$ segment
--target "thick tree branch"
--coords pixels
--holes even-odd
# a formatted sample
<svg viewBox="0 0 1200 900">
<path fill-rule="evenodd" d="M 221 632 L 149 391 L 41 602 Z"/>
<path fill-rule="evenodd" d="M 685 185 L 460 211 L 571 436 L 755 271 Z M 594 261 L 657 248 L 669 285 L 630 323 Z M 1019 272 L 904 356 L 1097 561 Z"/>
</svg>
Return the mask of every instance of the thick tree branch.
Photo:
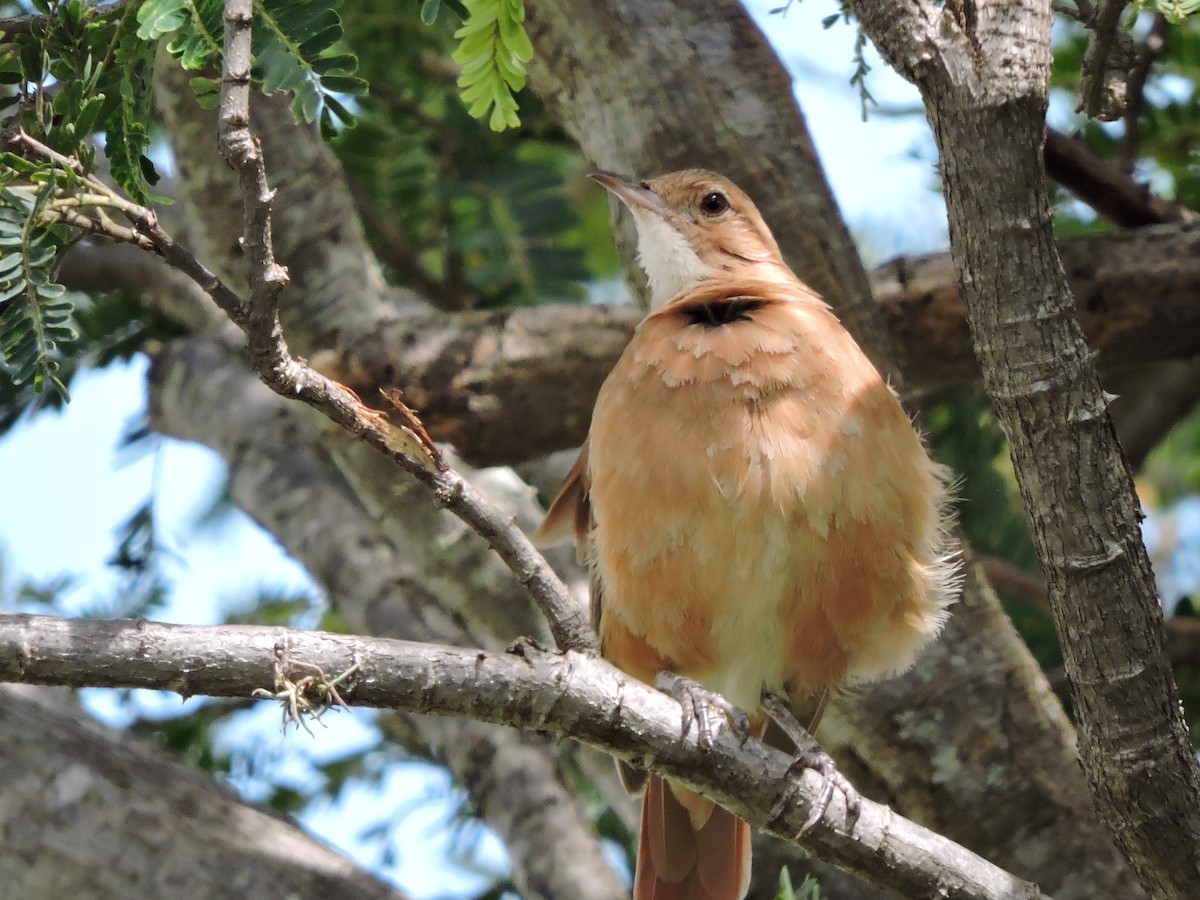
<svg viewBox="0 0 1200 900">
<path fill-rule="evenodd" d="M 62 692 L 41 688 L 2 686 L 0 698 L 0 878 L 6 896 L 34 898 L 89 898 L 93 900 L 228 900 L 278 900 L 281 896 L 301 900 L 406 900 L 405 894 L 363 871 L 345 857 L 278 815 L 247 805 L 192 764 L 129 734 L 98 724 Z"/>
<path fill-rule="evenodd" d="M 727 729 L 722 729 L 711 752 L 698 745 L 695 734 L 679 740 L 680 705 L 599 659 L 569 652 L 562 656 L 528 648 L 516 655 L 499 655 L 441 646 L 260 627 L 201 628 L 128 621 L 86 621 L 3 614 L 0 618 L 0 678 L 33 683 L 160 688 L 187 695 L 242 696 L 263 686 L 282 693 L 284 704 L 324 703 L 339 672 L 347 676 L 335 688 L 349 703 L 457 716 L 574 736 L 636 765 L 649 767 L 703 792 L 761 828 L 786 838 L 797 833 L 821 788 L 820 777 L 809 771 L 797 782 L 784 777 L 790 758 L 753 740 L 744 745 Z M 802 842 L 820 855 L 848 867 L 899 896 L 936 895 L 951 898 L 1041 898 L 1042 892 L 945 839 L 868 800 L 853 825 L 846 822 L 845 804 L 837 796 L 822 820 Z"/>
<path fill-rule="evenodd" d="M 979 563 L 996 590 L 1015 596 L 1049 616 L 1052 612 L 1046 584 L 1042 578 L 1027 572 L 1002 559 L 989 556 L 978 559 Z M 1200 619 L 1175 616 L 1166 621 L 1168 654 L 1173 667 L 1200 667 Z"/>
<path fill-rule="evenodd" d="M 824 295 L 873 360 L 885 371 L 892 368 L 886 334 L 874 307 L 863 266 L 828 185 L 784 67 L 739 0 L 596 0 L 583 4 L 569 0 L 545 0 L 527 6 L 527 27 L 536 52 L 530 64 L 530 84 L 587 155 L 599 167 L 632 175 L 651 175 L 688 167 L 710 168 L 725 174 L 753 197 L 791 264 L 804 281 Z M 625 257 L 632 263 L 631 232 L 625 232 Z"/>
<path fill-rule="evenodd" d="M 381 324 L 369 331 L 344 335 L 339 352 L 319 355 L 319 366 L 367 398 L 388 387 L 400 387 L 435 439 L 451 441 L 472 463 L 516 462 L 582 443 L 596 392 L 623 349 L 641 313 L 632 307 L 550 307 L 415 317 Z M 1190 358 L 1200 352 L 1200 305 L 1195 299 L 1200 280 L 1200 227 L 1186 226 L 1073 239 L 1062 243 L 1062 253 L 1084 329 L 1106 372 L 1149 361 Z M 979 378 L 953 261 L 945 253 L 891 261 L 872 272 L 872 284 L 900 367 L 911 390 L 923 390 Z"/>
<path fill-rule="evenodd" d="M 968 31 L 930 27 L 930 8 L 867 0 L 851 0 L 851 6 L 885 58 L 920 87 L 941 155 L 952 243 L 986 386 L 1005 431 L 1060 634 L 1079 728 L 1081 758 L 1099 811 L 1151 896 L 1184 899 L 1200 891 L 1200 776 L 1164 648 L 1163 622 L 1148 558 L 1138 530 L 1138 511 L 1132 484 L 1078 320 L 1052 232 L 1041 154 L 1050 60 L 1050 9 L 1034 0 L 1009 0 L 984 6 Z M 916 34 L 929 55 L 924 67 L 911 65 L 912 39 L 895 40 L 898 19 L 904 36 Z M 965 56 L 971 60 L 968 71 L 952 64 Z"/>
</svg>

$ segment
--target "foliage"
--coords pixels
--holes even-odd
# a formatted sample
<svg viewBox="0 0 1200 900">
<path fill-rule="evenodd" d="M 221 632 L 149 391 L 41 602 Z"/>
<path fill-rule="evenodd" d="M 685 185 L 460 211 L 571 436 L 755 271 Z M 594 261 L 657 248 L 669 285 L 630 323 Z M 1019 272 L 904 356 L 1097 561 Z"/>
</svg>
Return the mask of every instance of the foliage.
<svg viewBox="0 0 1200 900">
<path fill-rule="evenodd" d="M 367 82 L 354 75 L 358 59 L 341 45 L 342 25 L 339 10 L 342 0 L 255 0 L 252 31 L 254 65 L 251 73 L 253 82 L 267 93 L 283 91 L 293 94 L 293 109 L 299 120 L 319 123 L 323 133 L 332 136 L 343 126 L 354 125 L 355 117 L 340 97 L 359 97 L 367 92 Z M 159 37 L 173 36 L 166 48 L 187 70 L 203 70 L 219 63 L 223 41 L 222 0 L 145 0 L 138 8 L 138 38 L 151 49 Z M 206 106 L 216 106 L 218 82 L 200 75 L 191 82 L 199 100 Z"/>
<path fill-rule="evenodd" d="M 460 42 L 452 57 L 462 68 L 457 82 L 470 114 L 478 119 L 488 116 L 489 126 L 495 132 L 520 125 L 515 94 L 525 86 L 525 65 L 533 56 L 533 47 L 522 25 L 525 17 L 524 0 L 464 0 L 467 16 L 465 22 L 454 34 Z"/>
<path fill-rule="evenodd" d="M 78 336 L 71 322 L 73 305 L 64 287 L 52 280 L 52 265 L 64 238 L 62 232 L 41 227 L 40 216 L 45 203 L 57 186 L 54 179 L 49 177 L 41 187 L 16 187 L 11 182 L 0 190 L 0 333 L 3 337 L 4 368 L 15 389 L 31 384 L 34 394 L 40 394 L 48 387 L 65 400 L 68 390 L 57 374 L 63 352 Z"/>
<path fill-rule="evenodd" d="M 462 309 L 583 299 L 585 283 L 617 272 L 605 193 L 581 178 L 583 162 L 574 146 L 531 95 L 522 95 L 523 126 L 498 135 L 467 114 L 458 98 L 454 70 L 442 62 L 455 46 L 449 22 L 440 20 L 426 28 L 415 20 L 395 16 L 387 6 L 368 4 L 356 5 L 346 16 L 347 40 L 359 50 L 361 70 L 374 87 L 361 104 L 362 125 L 340 136 L 334 145 L 351 179 L 373 245 L 393 276 L 443 308 Z"/>
<path fill-rule="evenodd" d="M 811 875 L 807 875 L 802 883 L 797 887 L 792 886 L 790 870 L 786 867 L 781 869 L 779 879 L 781 889 L 774 900 L 821 900 L 820 885 Z"/>
</svg>

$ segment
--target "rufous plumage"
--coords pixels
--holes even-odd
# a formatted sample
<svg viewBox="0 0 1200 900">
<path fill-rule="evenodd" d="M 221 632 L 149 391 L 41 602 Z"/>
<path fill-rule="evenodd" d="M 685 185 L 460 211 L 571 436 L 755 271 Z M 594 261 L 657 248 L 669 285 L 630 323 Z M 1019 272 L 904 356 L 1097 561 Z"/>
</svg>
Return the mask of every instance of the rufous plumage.
<svg viewBox="0 0 1200 900">
<path fill-rule="evenodd" d="M 768 722 L 759 704 L 764 691 L 786 698 L 800 723 L 814 729 L 831 693 L 842 684 L 899 673 L 938 631 L 956 589 L 956 563 L 945 524 L 947 473 L 931 459 L 895 394 L 822 299 L 795 277 L 753 202 L 727 179 L 708 171 L 686 169 L 637 184 L 606 172 L 592 175 L 632 211 L 652 307 L 599 392 L 586 445 L 535 538 L 545 546 L 575 537 L 591 570 L 593 615 L 605 659 L 651 685 L 663 671 L 685 677 L 750 713 L 751 731 L 760 737 Z M 635 900 L 740 900 L 748 889 L 751 839 L 747 823 L 678 785 L 650 774 L 645 787 Z M 622 775 L 636 788 L 643 779 L 626 767 Z"/>
</svg>

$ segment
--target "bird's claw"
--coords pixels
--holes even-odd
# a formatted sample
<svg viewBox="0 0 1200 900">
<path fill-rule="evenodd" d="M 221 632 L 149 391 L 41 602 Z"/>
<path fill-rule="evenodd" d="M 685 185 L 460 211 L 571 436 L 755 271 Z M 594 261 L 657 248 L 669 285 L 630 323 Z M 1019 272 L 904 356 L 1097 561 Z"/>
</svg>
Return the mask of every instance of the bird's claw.
<svg viewBox="0 0 1200 900">
<path fill-rule="evenodd" d="M 814 745 L 799 751 L 786 770 L 786 775 L 790 777 L 805 769 L 812 769 L 821 775 L 823 779 L 822 788 L 817 798 L 813 803 L 809 815 L 796 836 L 802 836 L 810 830 L 822 819 L 830 804 L 836 789 L 844 795 L 848 819 L 852 821 L 857 818 L 861 810 L 861 797 L 857 791 L 838 769 L 832 757 L 818 745 Z"/>
<path fill-rule="evenodd" d="M 790 777 L 805 769 L 811 769 L 823 777 L 822 788 L 797 836 L 801 836 L 809 831 L 822 819 L 830 804 L 836 789 L 844 795 L 848 819 L 854 822 L 861 810 L 861 797 L 857 791 L 838 769 L 833 759 L 817 742 L 804 726 L 799 723 L 786 701 L 771 692 L 764 692 L 761 699 L 763 709 L 797 747 L 797 754 L 786 770 L 786 776 Z"/>
<path fill-rule="evenodd" d="M 718 708 L 739 733 L 743 745 L 752 731 L 749 717 L 745 711 L 730 702 L 719 694 L 704 687 L 694 680 L 668 672 L 658 675 L 657 686 L 668 693 L 682 705 L 681 738 L 686 738 L 695 722 L 698 741 L 707 751 L 714 748 L 714 737 L 709 717 L 710 708 Z"/>
</svg>

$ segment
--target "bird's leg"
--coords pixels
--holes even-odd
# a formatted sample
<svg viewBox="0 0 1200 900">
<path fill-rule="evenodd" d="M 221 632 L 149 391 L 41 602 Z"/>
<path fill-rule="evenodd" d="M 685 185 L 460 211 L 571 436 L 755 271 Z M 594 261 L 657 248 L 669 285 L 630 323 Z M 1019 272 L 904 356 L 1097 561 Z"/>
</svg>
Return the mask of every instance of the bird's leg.
<svg viewBox="0 0 1200 900">
<path fill-rule="evenodd" d="M 788 702 L 778 695 L 764 689 L 761 698 L 762 708 L 780 728 L 797 746 L 797 755 L 786 771 L 789 776 L 804 768 L 818 772 L 824 779 L 822 789 L 798 835 L 802 835 L 808 831 L 822 818 L 830 803 L 835 789 L 841 791 L 846 801 L 847 813 L 851 820 L 856 819 L 861 809 L 861 797 L 852 785 L 838 770 L 834 761 L 794 715 Z"/>
<path fill-rule="evenodd" d="M 742 743 L 749 737 L 751 725 L 747 713 L 717 693 L 706 688 L 692 679 L 669 672 L 660 672 L 655 683 L 659 689 L 668 693 L 682 705 L 681 738 L 686 738 L 694 721 L 697 726 L 699 743 L 708 751 L 714 747 L 714 739 L 709 718 L 709 709 L 714 707 L 722 712 L 740 734 Z"/>
</svg>

